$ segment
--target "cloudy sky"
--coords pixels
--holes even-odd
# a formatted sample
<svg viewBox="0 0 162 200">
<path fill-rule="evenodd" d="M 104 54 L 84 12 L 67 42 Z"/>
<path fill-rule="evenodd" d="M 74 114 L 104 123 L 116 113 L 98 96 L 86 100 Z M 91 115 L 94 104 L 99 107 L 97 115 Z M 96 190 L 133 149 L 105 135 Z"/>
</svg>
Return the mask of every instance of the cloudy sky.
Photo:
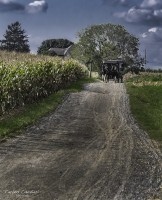
<svg viewBox="0 0 162 200">
<path fill-rule="evenodd" d="M 128 32 L 129 32 L 140 38 L 140 52 L 143 57 L 146 48 L 147 55 L 147 67 L 162 67 L 162 0 L 34 0 L 0 0 L 0 39 L 2 39 L 8 25 L 16 21 L 20 22 L 23 28 L 29 36 L 30 46 L 31 52 L 35 53 L 43 40 L 58 38 L 66 38 L 74 42 L 77 42 L 76 33 L 82 29 L 90 25 L 95 24 L 107 23 L 120 24 L 124 25 Z"/>
</svg>

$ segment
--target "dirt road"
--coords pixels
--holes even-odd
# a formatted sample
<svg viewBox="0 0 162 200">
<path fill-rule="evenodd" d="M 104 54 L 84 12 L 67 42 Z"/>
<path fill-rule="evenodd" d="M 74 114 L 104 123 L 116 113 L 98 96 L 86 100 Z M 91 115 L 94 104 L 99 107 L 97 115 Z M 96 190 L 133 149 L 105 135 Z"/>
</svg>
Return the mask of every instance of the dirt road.
<svg viewBox="0 0 162 200">
<path fill-rule="evenodd" d="M 124 84 L 106 83 L 97 82 L 86 86 L 84 91 L 69 95 L 61 106 L 54 112 L 48 116 L 43 118 L 34 126 L 28 128 L 24 134 L 18 137 L 0 145 L 0 199 L 3 200 L 146 200 L 151 199 L 158 193 L 162 178 L 162 168 L 161 170 L 162 158 L 160 153 L 155 147 L 147 135 L 139 129 L 131 116 L 128 103 L 128 97 L 125 89 Z"/>
</svg>

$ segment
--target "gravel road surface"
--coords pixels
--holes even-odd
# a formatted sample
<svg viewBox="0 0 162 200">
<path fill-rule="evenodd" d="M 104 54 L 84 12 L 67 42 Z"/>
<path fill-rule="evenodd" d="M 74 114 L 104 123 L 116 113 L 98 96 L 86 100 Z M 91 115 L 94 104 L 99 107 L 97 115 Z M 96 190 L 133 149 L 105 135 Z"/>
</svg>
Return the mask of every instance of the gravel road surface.
<svg viewBox="0 0 162 200">
<path fill-rule="evenodd" d="M 159 189 L 162 179 L 162 156 L 155 143 L 151 141 L 146 133 L 141 130 L 135 122 L 130 113 L 128 97 L 125 87 L 123 83 L 110 82 L 106 83 L 99 82 L 86 85 L 85 90 L 79 93 L 72 93 L 66 98 L 63 104 L 58 107 L 56 111 L 41 119 L 38 123 L 33 126 L 28 128 L 23 134 L 0 144 L 0 200 L 145 200 L 154 199 L 159 193 Z"/>
</svg>

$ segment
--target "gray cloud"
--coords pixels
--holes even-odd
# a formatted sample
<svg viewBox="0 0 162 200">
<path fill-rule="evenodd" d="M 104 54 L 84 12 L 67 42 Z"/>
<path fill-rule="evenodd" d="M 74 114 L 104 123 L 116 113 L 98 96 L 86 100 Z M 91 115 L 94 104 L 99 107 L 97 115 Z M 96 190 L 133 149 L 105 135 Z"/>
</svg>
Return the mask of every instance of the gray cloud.
<svg viewBox="0 0 162 200">
<path fill-rule="evenodd" d="M 28 6 L 26 8 L 27 12 L 30 13 L 31 13 L 46 12 L 48 8 L 48 5 L 45 0 L 36 0 L 33 2 L 28 4 Z"/>
<path fill-rule="evenodd" d="M 144 40 L 142 41 L 149 43 L 147 42 L 151 43 L 150 42 L 158 43 L 160 42 L 161 44 L 162 40 L 162 28 L 157 27 L 153 27 L 149 29 L 148 30 L 148 31 L 143 33 L 141 36 L 141 38 Z"/>
<path fill-rule="evenodd" d="M 134 6 L 130 8 L 125 12 L 120 12 L 114 13 L 114 16 L 122 18 L 127 22 L 132 23 L 137 23 L 139 24 L 153 26 L 151 25 L 160 26 L 162 25 L 162 1 L 160 0 L 144 0 L 140 5 L 136 6 Z"/>
<path fill-rule="evenodd" d="M 123 12 L 115 13 L 114 16 L 122 18 L 127 22 L 132 23 L 136 23 L 146 25 L 154 26 L 158 26 L 162 25 L 162 10 L 153 10 L 144 8 L 132 7 L 127 12 Z"/>
<path fill-rule="evenodd" d="M 46 1 L 44 0 L 36 0 L 32 2 L 27 5 L 24 5 L 15 1 L 16 0 L 0 0 L 0 12 L 18 11 L 23 11 L 29 13 L 33 13 L 46 12 L 48 8 L 48 5 Z"/>
<path fill-rule="evenodd" d="M 25 6 L 19 3 L 9 0 L 0 0 L 0 12 L 16 11 L 25 10 Z"/>
<path fill-rule="evenodd" d="M 141 3 L 140 7 L 143 8 L 154 9 L 158 9 L 162 8 L 162 4 L 161 0 L 145 0 Z"/>
</svg>

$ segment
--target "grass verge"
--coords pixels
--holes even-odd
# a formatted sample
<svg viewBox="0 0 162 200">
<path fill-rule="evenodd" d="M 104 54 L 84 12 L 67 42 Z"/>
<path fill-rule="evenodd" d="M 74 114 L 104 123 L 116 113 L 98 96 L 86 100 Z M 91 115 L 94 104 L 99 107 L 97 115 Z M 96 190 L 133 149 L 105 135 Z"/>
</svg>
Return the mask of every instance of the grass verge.
<svg viewBox="0 0 162 200">
<path fill-rule="evenodd" d="M 148 85 L 139 87 L 134 85 L 133 86 L 133 82 L 129 82 L 125 85 L 127 85 L 127 89 L 129 96 L 130 100 L 130 104 L 132 113 L 140 126 L 142 129 L 147 131 L 151 138 L 158 141 L 162 144 L 162 87 L 161 85 L 157 86 Z"/>
<path fill-rule="evenodd" d="M 67 89 L 61 90 L 38 102 L 33 104 L 26 105 L 22 108 L 15 110 L 10 114 L 6 115 L 0 119 L 0 137 L 1 141 L 2 141 L 9 137 L 12 137 L 22 132 L 22 130 L 26 127 L 35 123 L 38 119 L 52 111 L 56 109 L 59 104 L 61 104 L 64 99 L 65 95 L 71 92 L 80 92 L 83 88 L 83 84 L 89 83 L 92 82 L 96 82 L 96 79 L 92 78 L 84 78 L 70 85 Z"/>
</svg>

